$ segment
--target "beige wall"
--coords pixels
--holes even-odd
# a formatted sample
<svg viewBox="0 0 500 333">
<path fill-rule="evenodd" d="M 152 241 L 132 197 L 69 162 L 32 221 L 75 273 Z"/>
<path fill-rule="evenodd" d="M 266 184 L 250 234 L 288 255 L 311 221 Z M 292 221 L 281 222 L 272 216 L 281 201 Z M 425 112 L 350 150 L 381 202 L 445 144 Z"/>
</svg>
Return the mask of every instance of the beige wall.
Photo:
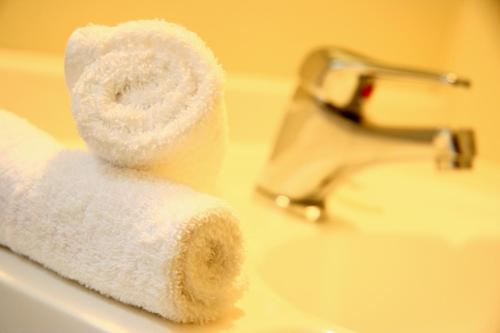
<svg viewBox="0 0 500 333">
<path fill-rule="evenodd" d="M 82 0 L 78 1 L 50 0 L 0 0 L 0 47 L 42 50 L 62 54 L 68 35 L 77 27 L 89 22 L 111 24 L 132 19 L 161 17 L 184 25 L 200 34 L 214 50 L 228 71 L 245 72 L 289 76 L 294 74 L 301 59 L 308 50 L 319 45 L 330 44 L 342 45 L 390 61 L 427 67 L 441 68 L 445 47 L 443 43 L 452 25 L 455 11 L 460 0 L 315 0 L 287 1 L 259 0 L 247 1 L 217 0 L 210 1 L 196 0 L 139 0 L 129 1 Z"/>
<path fill-rule="evenodd" d="M 500 31 L 500 0 L 465 0 L 459 10 L 451 38 L 451 44 L 447 62 L 451 69 L 462 72 L 472 78 L 473 84 L 470 95 L 458 100 L 457 111 L 458 121 L 462 124 L 469 124 L 475 127 L 478 134 L 479 148 L 481 156 L 500 162 Z"/>
</svg>

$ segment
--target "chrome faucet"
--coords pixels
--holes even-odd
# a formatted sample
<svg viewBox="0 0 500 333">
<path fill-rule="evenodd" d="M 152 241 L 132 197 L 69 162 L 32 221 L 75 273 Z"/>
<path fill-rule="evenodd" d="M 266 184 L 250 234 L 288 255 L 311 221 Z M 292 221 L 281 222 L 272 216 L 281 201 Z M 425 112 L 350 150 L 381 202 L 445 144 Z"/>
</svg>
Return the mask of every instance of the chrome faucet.
<svg viewBox="0 0 500 333">
<path fill-rule="evenodd" d="M 364 105 L 371 95 L 378 80 L 382 78 L 405 78 L 423 81 L 428 81 L 455 87 L 469 87 L 471 82 L 452 73 L 438 73 L 387 66 L 350 51 L 337 48 L 323 48 L 310 53 L 300 69 L 300 82 L 288 109 L 272 153 L 257 185 L 258 192 L 273 200 L 278 206 L 313 220 L 321 219 L 325 214 L 325 202 L 326 196 L 343 173 L 376 162 L 405 158 L 433 157 L 439 168 L 471 168 L 475 152 L 474 132 L 470 129 L 430 128 L 398 128 L 371 124 L 364 111 Z"/>
</svg>

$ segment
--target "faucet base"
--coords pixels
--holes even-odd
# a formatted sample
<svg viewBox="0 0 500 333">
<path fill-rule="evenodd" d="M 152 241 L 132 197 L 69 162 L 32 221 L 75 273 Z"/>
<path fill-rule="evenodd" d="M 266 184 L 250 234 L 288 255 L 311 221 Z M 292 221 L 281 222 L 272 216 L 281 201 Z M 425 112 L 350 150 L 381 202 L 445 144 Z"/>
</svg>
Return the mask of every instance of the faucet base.
<svg viewBox="0 0 500 333">
<path fill-rule="evenodd" d="M 256 192 L 263 198 L 271 202 L 276 206 L 292 214 L 310 221 L 315 222 L 323 221 L 326 217 L 325 201 L 321 199 L 312 199 L 303 200 L 291 198 L 285 195 L 271 192 L 260 186 L 256 186 Z"/>
</svg>

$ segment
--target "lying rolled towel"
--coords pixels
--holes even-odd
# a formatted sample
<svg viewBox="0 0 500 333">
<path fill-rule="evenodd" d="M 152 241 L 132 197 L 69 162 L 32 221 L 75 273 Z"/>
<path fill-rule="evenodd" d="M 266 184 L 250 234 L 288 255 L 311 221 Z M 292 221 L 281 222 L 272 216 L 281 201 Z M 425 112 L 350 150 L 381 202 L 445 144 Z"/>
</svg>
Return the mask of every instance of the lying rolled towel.
<svg viewBox="0 0 500 333">
<path fill-rule="evenodd" d="M 69 38 L 65 55 L 65 77 L 72 99 L 72 111 L 81 135 L 88 145 L 98 156 L 119 166 L 147 169 L 198 189 L 208 190 L 212 188 L 222 163 L 226 142 L 226 119 L 223 95 L 223 72 L 212 52 L 196 34 L 177 25 L 159 20 L 144 20 L 125 23 L 112 27 L 92 25 L 78 29 Z"/>
<path fill-rule="evenodd" d="M 239 272 L 242 251 L 239 225 L 235 216 L 225 204 L 217 199 L 191 190 L 179 184 L 151 178 L 141 172 L 113 167 L 82 151 L 65 150 L 51 137 L 14 115 L 0 110 L 0 243 L 40 263 L 65 277 L 75 280 L 88 287 L 123 302 L 143 308 L 177 322 L 205 322 L 219 317 L 234 301 L 238 288 L 235 280 Z"/>
</svg>

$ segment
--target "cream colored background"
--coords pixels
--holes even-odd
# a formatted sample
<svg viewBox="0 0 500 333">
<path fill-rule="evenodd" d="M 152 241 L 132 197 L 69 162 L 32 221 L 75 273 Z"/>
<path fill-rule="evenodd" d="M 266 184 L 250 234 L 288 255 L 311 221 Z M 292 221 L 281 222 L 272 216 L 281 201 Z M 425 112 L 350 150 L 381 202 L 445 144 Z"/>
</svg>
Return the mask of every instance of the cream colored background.
<svg viewBox="0 0 500 333">
<path fill-rule="evenodd" d="M 459 0 L 412 0 L 408 1 L 382 0 L 375 1 L 359 0 L 300 0 L 279 1 L 267 0 L 240 1 L 224 0 L 151 0 L 119 1 L 85 0 L 75 1 L 53 0 L 0 0 L 0 46 L 62 53 L 69 34 L 77 27 L 89 23 L 113 24 L 132 19 L 161 17 L 181 24 L 199 33 L 216 53 L 226 68 L 230 71 L 283 75 L 292 75 L 304 54 L 313 47 L 325 44 L 344 45 L 383 59 L 424 66 L 441 67 L 446 46 L 442 44 L 451 30 Z"/>
<path fill-rule="evenodd" d="M 471 77 L 474 83 L 472 93 L 457 102 L 455 113 L 456 123 L 473 125 L 477 129 L 481 156 L 500 161 L 499 127 L 500 123 L 499 101 L 500 91 L 497 78 L 500 74 L 500 0 L 380 0 L 376 1 L 364 0 L 342 1 L 338 0 L 278 1 L 265 0 L 243 1 L 217 0 L 212 1 L 180 0 L 104 1 L 20 0 L 0 0 L 0 48 L 35 50 L 62 56 L 67 38 L 73 29 L 89 22 L 111 24 L 132 19 L 158 17 L 179 23 L 199 33 L 214 51 L 229 72 L 250 74 L 254 76 L 292 78 L 305 53 L 320 45 L 338 45 L 350 48 L 389 62 L 433 69 L 451 69 Z"/>
<path fill-rule="evenodd" d="M 470 98 L 465 98 L 458 102 L 462 103 L 457 107 L 459 111 L 460 122 L 469 124 L 475 127 L 478 133 L 480 153 L 487 158 L 500 162 L 500 31 L 500 0 L 466 0 L 462 4 L 455 20 L 447 62 L 450 69 L 465 73 L 473 79 L 473 87 Z"/>
</svg>

